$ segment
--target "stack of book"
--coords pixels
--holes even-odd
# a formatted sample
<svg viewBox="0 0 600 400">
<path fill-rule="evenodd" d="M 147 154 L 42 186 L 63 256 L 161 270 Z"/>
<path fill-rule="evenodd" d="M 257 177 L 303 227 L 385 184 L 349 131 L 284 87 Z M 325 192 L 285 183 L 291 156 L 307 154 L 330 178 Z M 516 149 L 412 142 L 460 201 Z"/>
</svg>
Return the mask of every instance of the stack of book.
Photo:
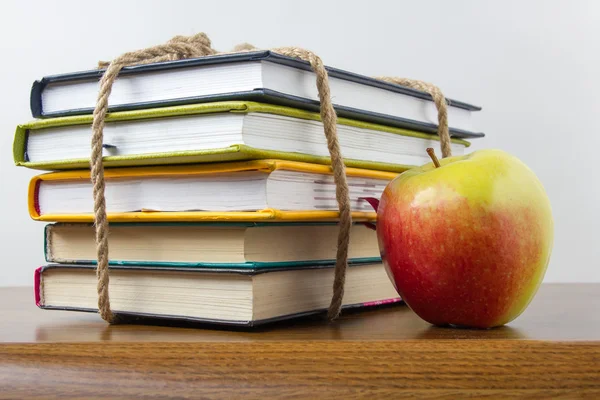
<svg viewBox="0 0 600 400">
<path fill-rule="evenodd" d="M 104 156 L 107 212 L 110 223 L 110 302 L 116 314 L 249 325 L 323 311 L 330 303 L 337 242 L 337 205 L 313 73 L 308 63 L 266 51 L 256 51 L 124 68 L 114 85 L 104 135 Z M 18 126 L 13 147 L 16 165 L 54 171 L 34 177 L 29 186 L 29 209 L 32 219 L 54 223 L 46 226 L 44 248 L 48 265 L 35 270 L 36 302 L 42 308 L 97 312 L 92 188 L 89 167 L 92 115 L 102 70 L 45 77 L 32 85 L 31 106 L 35 121 Z M 406 168 L 428 162 L 426 147 L 439 147 L 436 131 L 437 112 L 430 96 L 417 91 L 329 67 L 332 98 L 339 117 L 338 134 L 346 165 L 353 215 L 344 307 L 357 307 L 400 301 L 379 257 L 376 233 L 360 222 L 375 220 L 376 214 L 363 197 L 379 198 L 387 183 Z M 471 114 L 479 108 L 456 101 L 448 101 L 453 155 L 461 155 L 469 144 L 465 139 L 483 136 L 471 127 Z"/>
</svg>

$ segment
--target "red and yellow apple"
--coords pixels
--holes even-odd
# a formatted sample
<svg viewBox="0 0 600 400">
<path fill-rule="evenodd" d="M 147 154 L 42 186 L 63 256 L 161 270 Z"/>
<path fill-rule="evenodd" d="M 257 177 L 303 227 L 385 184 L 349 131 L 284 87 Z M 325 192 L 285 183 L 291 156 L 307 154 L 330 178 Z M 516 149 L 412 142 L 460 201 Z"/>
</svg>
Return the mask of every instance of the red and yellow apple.
<svg viewBox="0 0 600 400">
<path fill-rule="evenodd" d="M 515 157 L 498 150 L 480 150 L 465 156 L 447 158 L 440 161 L 438 168 L 432 163 L 402 173 L 387 186 L 380 201 L 377 212 L 377 232 L 381 254 L 388 273 L 398 292 L 412 310 L 431 324 L 483 328 L 499 326 L 510 322 L 524 311 L 534 296 L 544 276 L 549 260 L 553 243 L 553 222 L 549 200 L 538 178 L 527 166 Z"/>
</svg>

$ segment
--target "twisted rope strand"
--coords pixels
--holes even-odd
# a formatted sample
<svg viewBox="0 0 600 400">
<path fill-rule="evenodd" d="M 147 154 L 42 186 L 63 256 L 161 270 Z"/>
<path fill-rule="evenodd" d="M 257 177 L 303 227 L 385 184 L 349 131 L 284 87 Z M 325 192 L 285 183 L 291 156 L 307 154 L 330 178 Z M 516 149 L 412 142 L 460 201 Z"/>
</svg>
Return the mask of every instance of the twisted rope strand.
<svg viewBox="0 0 600 400">
<path fill-rule="evenodd" d="M 316 84 L 320 102 L 320 113 L 331 161 L 331 165 L 336 189 L 336 199 L 339 211 L 339 227 L 336 256 L 336 261 L 334 272 L 333 293 L 327 315 L 329 320 L 333 320 L 339 316 L 342 307 L 347 267 L 350 232 L 352 223 L 351 206 L 345 168 L 337 133 L 337 116 L 331 100 L 331 96 L 327 71 L 320 57 L 310 51 L 296 47 L 283 47 L 270 50 L 285 56 L 301 59 L 308 62 L 316 75 Z M 256 50 L 254 46 L 248 43 L 241 43 L 234 47 L 235 52 Z"/>
<path fill-rule="evenodd" d="M 313 53 L 303 49 L 292 47 L 273 49 L 274 52 L 308 61 L 316 74 L 316 82 L 320 103 L 320 112 L 328 147 L 336 190 L 336 198 L 339 210 L 339 229 L 337 245 L 336 263 L 334 270 L 333 294 L 328 311 L 328 318 L 332 320 L 338 317 L 341 310 L 343 299 L 347 265 L 350 234 L 352 222 L 351 207 L 345 167 L 339 144 L 337 132 L 337 116 L 332 103 L 331 98 L 327 72 L 321 59 Z"/>
<path fill-rule="evenodd" d="M 108 110 L 108 101 L 115 81 L 121 69 L 125 66 L 203 56 L 217 53 L 210 46 L 210 41 L 204 32 L 190 37 L 175 37 L 169 43 L 137 51 L 126 53 L 109 63 L 100 81 L 100 87 L 93 115 L 90 164 L 93 189 L 95 229 L 96 233 L 97 273 L 98 310 L 102 318 L 111 324 L 117 321 L 111 309 L 109 294 L 109 275 L 108 264 L 109 258 L 108 231 L 109 227 L 106 210 L 104 169 L 103 162 L 103 131 Z M 99 65 L 106 65 L 102 61 Z"/>
<path fill-rule="evenodd" d="M 438 135 L 440 139 L 441 151 L 444 158 L 449 157 L 452 155 L 450 135 L 449 134 L 448 121 L 447 102 L 445 97 L 438 87 L 430 83 L 418 80 L 396 77 L 391 77 L 383 76 L 381 77 L 376 77 L 376 79 L 396 84 L 429 93 L 432 97 L 438 113 Z"/>
</svg>

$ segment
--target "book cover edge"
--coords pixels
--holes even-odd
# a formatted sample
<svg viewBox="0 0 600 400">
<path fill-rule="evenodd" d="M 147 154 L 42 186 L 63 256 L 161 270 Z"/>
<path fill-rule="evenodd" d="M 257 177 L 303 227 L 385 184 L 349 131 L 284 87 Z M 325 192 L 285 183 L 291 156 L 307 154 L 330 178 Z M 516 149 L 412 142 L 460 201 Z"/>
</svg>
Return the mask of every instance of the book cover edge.
<svg viewBox="0 0 600 400">
<path fill-rule="evenodd" d="M 261 50 L 244 53 L 224 54 L 172 61 L 124 67 L 120 74 L 125 75 L 148 71 L 152 71 L 177 68 L 181 68 L 205 65 L 243 61 L 267 61 L 285 65 L 304 70 L 312 71 L 309 63 L 299 59 L 282 55 L 266 50 Z M 388 90 L 431 101 L 433 100 L 429 94 L 413 89 L 391 83 L 381 81 L 377 79 L 326 65 L 329 74 L 338 78 L 370 86 L 378 87 Z M 46 85 L 53 82 L 65 82 L 83 80 L 100 79 L 105 69 L 99 69 L 47 76 L 36 82 L 43 83 L 40 88 L 40 95 Z M 449 105 L 471 111 L 479 111 L 483 108 L 462 101 L 447 99 Z"/>
</svg>

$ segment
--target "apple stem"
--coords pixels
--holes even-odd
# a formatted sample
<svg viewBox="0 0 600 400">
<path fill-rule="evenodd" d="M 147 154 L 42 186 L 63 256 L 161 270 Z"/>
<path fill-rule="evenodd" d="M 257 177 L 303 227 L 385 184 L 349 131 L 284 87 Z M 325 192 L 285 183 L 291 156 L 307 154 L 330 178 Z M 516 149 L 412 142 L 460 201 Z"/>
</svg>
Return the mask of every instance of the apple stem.
<svg viewBox="0 0 600 400">
<path fill-rule="evenodd" d="M 426 150 L 431 159 L 432 159 L 433 163 L 437 169 L 438 168 L 442 166 L 441 165 L 438 159 L 435 154 L 435 152 L 433 148 L 427 148 Z"/>
<path fill-rule="evenodd" d="M 368 202 L 374 210 L 377 213 L 380 201 L 380 200 L 370 197 L 362 197 L 358 199 L 361 200 L 363 200 Z"/>
</svg>

